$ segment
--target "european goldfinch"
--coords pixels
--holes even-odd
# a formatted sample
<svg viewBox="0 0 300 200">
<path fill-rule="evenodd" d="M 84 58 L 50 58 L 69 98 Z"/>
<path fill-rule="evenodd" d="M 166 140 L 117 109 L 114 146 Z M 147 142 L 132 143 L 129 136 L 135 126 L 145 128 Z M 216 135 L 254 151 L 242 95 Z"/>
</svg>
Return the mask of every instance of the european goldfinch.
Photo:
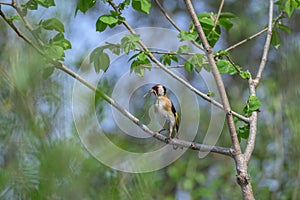
<svg viewBox="0 0 300 200">
<path fill-rule="evenodd" d="M 165 130 L 165 128 L 169 129 L 169 135 L 166 139 L 170 139 L 172 136 L 173 131 L 175 131 L 175 137 L 178 137 L 178 133 L 179 123 L 178 114 L 172 102 L 168 96 L 166 89 L 163 85 L 159 84 L 152 86 L 152 88 L 143 96 L 145 97 L 149 95 L 154 94 L 156 98 L 155 102 L 154 107 L 155 112 L 161 115 L 165 120 L 165 124 L 163 129 L 159 131 L 159 133 Z"/>
</svg>

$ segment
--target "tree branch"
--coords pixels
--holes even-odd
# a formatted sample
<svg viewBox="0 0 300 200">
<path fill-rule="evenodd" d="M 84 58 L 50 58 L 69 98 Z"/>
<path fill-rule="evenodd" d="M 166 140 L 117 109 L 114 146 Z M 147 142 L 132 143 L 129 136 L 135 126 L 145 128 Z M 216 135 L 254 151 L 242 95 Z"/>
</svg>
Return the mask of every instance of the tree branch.
<svg viewBox="0 0 300 200">
<path fill-rule="evenodd" d="M 256 77 L 254 81 L 255 85 L 255 87 L 257 87 L 259 83 L 263 72 L 266 64 L 269 50 L 270 46 L 271 39 L 273 26 L 272 20 L 273 18 L 273 7 L 274 5 L 273 0 L 270 0 L 269 6 L 270 4 L 269 13 L 269 17 L 267 34 L 266 41 L 264 46 L 263 55 L 261 61 Z"/>
<path fill-rule="evenodd" d="M 176 69 L 180 68 L 178 69 L 183 68 L 184 68 L 184 65 L 175 65 L 173 66 L 167 66 L 168 69 L 173 69 L 171 68 L 175 69 L 174 68 Z M 145 65 L 140 65 L 143 67 L 149 69 L 155 68 L 159 68 L 160 70 L 160 67 L 156 65 L 157 66 Z"/>
<path fill-rule="evenodd" d="M 221 104 L 215 100 L 209 97 L 207 94 L 203 93 L 194 87 L 189 83 L 162 64 L 159 60 L 156 59 L 154 55 L 150 52 L 146 45 L 143 44 L 142 41 L 139 41 L 140 46 L 146 51 L 149 52 L 148 57 L 160 68 L 175 79 L 182 83 L 184 85 L 189 89 L 201 97 L 205 100 L 209 102 L 215 106 L 219 108 L 224 110 L 225 109 L 222 104 Z M 230 113 L 243 121 L 247 123 L 249 123 L 249 118 L 248 118 L 237 113 L 233 111 L 230 111 Z M 135 30 L 125 21 L 122 21 L 123 25 L 128 29 L 131 34 L 136 34 Z M 111 5 L 114 10 L 120 14 L 121 14 L 118 10 L 117 6 L 116 6 L 112 0 L 108 0 L 107 2 Z"/>
<path fill-rule="evenodd" d="M 169 15 L 162 6 L 158 0 L 154 0 L 154 1 L 157 5 L 159 9 L 160 9 L 162 13 L 165 17 L 174 27 L 176 29 L 180 32 L 183 29 L 180 29 L 180 28 Z M 198 48 L 202 50 L 203 50 L 203 47 L 195 41 L 193 40 L 191 40 L 192 44 Z"/>
<path fill-rule="evenodd" d="M 31 40 L 26 36 L 19 31 L 12 21 L 8 19 L 2 11 L 0 8 L 0 15 L 9 26 L 14 30 L 17 35 L 29 44 L 32 44 L 32 47 L 37 50 L 39 49 L 34 45 L 33 44 Z"/>
<path fill-rule="evenodd" d="M 196 14 L 193 6 L 190 0 L 184 0 L 186 4 L 188 12 L 189 12 L 203 45 L 206 52 L 206 55 L 211 66 L 212 72 L 214 76 L 222 101 L 226 114 L 226 118 L 231 139 L 232 143 L 232 147 L 234 151 L 233 157 L 235 161 L 237 174 L 237 183 L 240 185 L 244 199 L 254 199 L 250 178 L 248 171 L 248 166 L 244 156 L 242 153 L 240 145 L 238 139 L 229 102 L 223 82 L 215 62 L 214 59 L 211 48 L 208 42 L 201 25 Z"/>
<path fill-rule="evenodd" d="M 216 27 L 221 13 L 223 8 L 224 2 L 226 0 L 221 0 L 221 1 L 218 11 L 217 15 L 215 19 L 215 24 L 212 30 L 215 30 Z"/>
<path fill-rule="evenodd" d="M 269 7 L 269 16 L 268 29 L 268 33 L 265 44 L 264 48 L 263 55 L 259 69 L 257 76 L 255 80 L 252 80 L 252 78 L 249 79 L 249 85 L 250 95 L 255 96 L 256 96 L 256 92 L 255 90 L 260 81 L 261 75 L 264 69 L 266 62 L 268 54 L 268 50 L 270 46 L 270 43 L 273 25 L 272 21 L 273 15 L 273 8 L 274 10 L 273 0 L 270 0 Z M 251 157 L 255 145 L 255 141 L 257 130 L 257 123 L 258 113 L 259 112 L 255 111 L 251 114 L 250 119 L 250 125 L 249 136 L 245 150 L 244 154 L 245 158 L 245 161 L 248 163 Z"/>
<path fill-rule="evenodd" d="M 231 109 L 222 78 L 215 63 L 213 54 L 210 46 L 208 42 L 202 27 L 199 21 L 196 13 L 192 4 L 190 0 L 184 0 L 193 22 L 196 28 L 196 30 L 203 44 L 205 51 L 206 55 L 211 66 L 213 76 L 214 76 L 217 86 L 219 91 L 226 116 L 229 130 L 232 142 L 233 149 L 235 150 L 237 154 L 241 154 L 241 151 L 238 139 L 236 132 Z"/>
<path fill-rule="evenodd" d="M 237 43 L 227 48 L 225 51 L 230 51 L 239 46 L 257 37 L 261 35 L 268 30 L 268 27 L 267 27 L 263 29 L 257 33 Z M 273 23 L 273 25 L 278 22 L 278 20 L 282 17 L 283 13 L 282 11 L 275 19 Z"/>
<path fill-rule="evenodd" d="M 13 6 L 13 3 L 5 2 L 0 2 L 0 6 L 1 5 Z"/>
</svg>

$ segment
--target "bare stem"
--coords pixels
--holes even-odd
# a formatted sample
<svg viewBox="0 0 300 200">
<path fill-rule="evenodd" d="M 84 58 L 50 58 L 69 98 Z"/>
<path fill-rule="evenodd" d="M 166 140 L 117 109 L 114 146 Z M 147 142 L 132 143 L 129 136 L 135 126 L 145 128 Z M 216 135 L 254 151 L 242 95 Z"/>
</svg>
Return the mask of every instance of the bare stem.
<svg viewBox="0 0 300 200">
<path fill-rule="evenodd" d="M 167 66 L 167 68 L 172 69 L 184 68 L 184 65 L 176 65 L 172 66 Z M 160 67 L 156 65 L 157 66 L 153 66 L 143 65 L 141 66 L 148 69 L 157 68 L 155 69 L 160 69 Z"/>
<path fill-rule="evenodd" d="M 165 17 L 174 27 L 176 29 L 180 32 L 181 30 L 180 28 L 170 16 L 165 10 L 158 0 L 154 0 L 154 1 L 157 5 L 159 9 L 160 9 L 162 13 Z M 191 41 L 193 45 L 202 50 L 203 50 L 203 47 L 195 41 L 193 40 Z"/>
<path fill-rule="evenodd" d="M 217 15 L 215 19 L 215 24 L 212 30 L 215 30 L 216 27 L 221 13 L 224 5 L 224 1 L 226 0 L 221 0 L 221 1 L 218 11 Z"/>
<path fill-rule="evenodd" d="M 255 80 L 253 80 L 250 77 L 249 84 L 250 95 L 254 96 L 256 95 L 256 91 L 255 90 L 259 83 L 261 76 L 266 64 L 268 53 L 268 49 L 269 51 L 271 37 L 273 25 L 272 21 L 273 15 L 273 0 L 270 0 L 269 5 L 269 13 L 268 32 L 265 44 L 262 58 L 260 66 Z M 257 111 L 255 111 L 251 114 L 250 119 L 250 125 L 249 136 L 245 150 L 244 154 L 245 156 L 245 161 L 248 163 L 251 157 L 255 145 L 255 141 L 257 130 L 257 121 L 258 115 Z"/>
<path fill-rule="evenodd" d="M 257 33 L 256 33 L 249 37 L 229 47 L 224 51 L 230 51 L 239 46 L 257 37 L 261 35 L 268 30 L 268 27 L 267 27 L 263 29 Z M 282 17 L 283 13 L 282 11 L 276 18 L 273 23 L 273 25 Z"/>
<path fill-rule="evenodd" d="M 154 0 L 154 1 L 157 5 L 160 10 L 165 17 L 174 27 L 175 28 L 179 31 L 181 30 L 180 28 L 175 22 L 169 15 L 165 10 L 158 0 Z"/>
<path fill-rule="evenodd" d="M 273 26 L 272 20 L 273 18 L 273 7 L 274 5 L 273 0 L 270 0 L 269 17 L 267 34 L 266 41 L 264 47 L 263 53 L 260 65 L 255 79 L 255 87 L 257 87 L 259 83 L 263 72 L 266 64 L 269 50 L 270 46 L 271 39 Z"/>
<path fill-rule="evenodd" d="M 13 6 L 13 3 L 5 2 L 0 2 L 0 6 L 1 5 Z"/>
</svg>

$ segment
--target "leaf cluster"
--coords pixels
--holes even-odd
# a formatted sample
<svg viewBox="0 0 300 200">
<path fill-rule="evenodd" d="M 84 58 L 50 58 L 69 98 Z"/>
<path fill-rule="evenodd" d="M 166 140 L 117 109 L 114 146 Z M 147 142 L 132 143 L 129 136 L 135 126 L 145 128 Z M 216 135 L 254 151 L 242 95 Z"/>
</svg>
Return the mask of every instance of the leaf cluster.
<svg viewBox="0 0 300 200">
<path fill-rule="evenodd" d="M 260 105 L 261 107 L 261 103 L 259 100 L 256 96 L 250 95 L 246 103 L 246 104 L 243 109 L 244 115 L 249 118 L 254 111 L 259 111 Z M 244 123 L 243 125 L 238 127 L 237 130 L 238 138 L 240 142 L 241 140 L 241 138 L 246 139 L 248 139 L 249 136 L 250 126 L 251 125 L 247 124 Z M 241 122 L 242 121 L 237 118 L 234 119 L 234 120 L 237 125 L 237 122 Z"/>
<path fill-rule="evenodd" d="M 233 26 L 231 19 L 237 17 L 233 14 L 228 12 L 226 13 L 221 13 L 217 21 L 216 22 L 217 15 L 213 13 L 209 13 L 205 12 L 197 15 L 200 23 L 202 27 L 208 41 L 211 47 L 212 46 L 213 47 L 219 39 L 221 35 L 221 27 L 222 27 L 227 31 L 229 31 Z M 201 41 L 199 37 L 195 27 L 192 21 L 190 27 L 189 31 L 187 31 L 181 30 L 177 37 L 179 37 L 181 41 L 185 41 L 196 40 L 201 45 Z"/>
</svg>

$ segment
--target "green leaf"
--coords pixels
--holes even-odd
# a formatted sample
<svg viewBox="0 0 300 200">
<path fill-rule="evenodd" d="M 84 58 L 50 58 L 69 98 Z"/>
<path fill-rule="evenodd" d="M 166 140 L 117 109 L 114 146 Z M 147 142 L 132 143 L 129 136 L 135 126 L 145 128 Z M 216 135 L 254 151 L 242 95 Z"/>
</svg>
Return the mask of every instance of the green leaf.
<svg viewBox="0 0 300 200">
<path fill-rule="evenodd" d="M 79 0 L 76 7 L 75 16 L 77 13 L 79 9 L 82 13 L 86 13 L 86 11 L 93 7 L 95 5 L 96 1 L 97 0 Z"/>
<path fill-rule="evenodd" d="M 197 72 L 199 73 L 201 71 L 203 62 L 203 57 L 205 57 L 201 54 L 198 54 L 198 53 L 194 55 L 190 58 L 190 62 L 193 64 L 196 71 Z"/>
<path fill-rule="evenodd" d="M 278 32 L 274 30 L 273 29 L 271 39 L 271 43 L 277 50 L 280 46 L 281 40 L 281 38 Z"/>
<path fill-rule="evenodd" d="M 99 17 L 96 23 L 96 31 L 102 32 L 107 28 L 107 24 L 103 23 L 100 19 L 99 21 Z"/>
<path fill-rule="evenodd" d="M 220 14 L 220 18 L 236 18 L 236 15 L 230 12 L 223 12 Z"/>
<path fill-rule="evenodd" d="M 35 0 L 38 4 L 42 6 L 47 8 L 53 6 L 55 6 L 55 4 L 54 0 Z"/>
<path fill-rule="evenodd" d="M 171 59 L 169 54 L 165 54 L 160 57 L 160 61 L 165 65 L 171 65 Z"/>
<path fill-rule="evenodd" d="M 133 0 L 132 3 L 132 7 L 137 11 L 142 12 L 146 14 L 149 14 L 151 7 L 151 3 L 147 0 Z"/>
<path fill-rule="evenodd" d="M 13 16 L 6 18 L 10 21 L 17 20 L 21 20 L 21 17 L 19 16 Z"/>
<path fill-rule="evenodd" d="M 136 54 L 132 57 L 129 59 L 131 60 L 135 58 L 136 59 L 132 62 L 130 71 L 133 72 L 134 72 L 140 76 L 143 77 L 145 73 L 145 66 L 144 68 L 145 64 L 147 66 L 151 65 L 151 63 L 149 59 L 148 58 L 147 53 L 143 52 L 142 53 Z"/>
<path fill-rule="evenodd" d="M 52 45 L 55 45 L 60 46 L 65 50 L 73 48 L 72 47 L 70 41 L 66 40 L 64 37 L 63 33 L 59 33 L 52 38 L 54 39 L 50 39 L 50 42 L 48 42 Z"/>
<path fill-rule="evenodd" d="M 291 32 L 291 31 L 289 27 L 282 24 L 278 24 L 278 28 L 281 30 L 286 32 L 290 34 Z"/>
<path fill-rule="evenodd" d="M 204 29 L 211 30 L 211 28 L 213 28 L 215 24 L 214 20 L 210 17 L 200 17 L 199 20 Z"/>
<path fill-rule="evenodd" d="M 59 32 L 64 32 L 64 26 L 62 22 L 56 18 L 52 18 L 45 20 L 41 22 L 41 25 L 44 29 L 49 30 L 55 30 Z"/>
<path fill-rule="evenodd" d="M 221 34 L 221 30 L 219 24 L 215 25 L 214 18 L 215 18 L 215 14 L 211 13 L 202 13 L 197 15 L 202 27 L 205 34 L 210 45 L 211 46 L 213 47 L 216 43 L 220 37 Z M 225 29 L 230 29 L 232 25 L 231 21 L 228 21 L 228 18 L 223 17 L 221 21 L 221 22 L 224 26 Z M 196 41 L 200 43 L 201 42 L 199 38 L 198 37 Z M 192 26 L 191 30 L 194 32 L 196 32 Z"/>
<path fill-rule="evenodd" d="M 125 0 L 117 6 L 119 7 L 117 8 L 120 8 L 120 10 L 123 10 L 130 5 L 130 0 Z"/>
<path fill-rule="evenodd" d="M 106 72 L 110 64 L 110 59 L 107 53 L 103 52 L 104 51 L 104 47 L 99 47 L 95 49 L 94 49 L 90 55 L 90 63 L 92 63 L 94 64 L 94 68 L 97 74 L 98 73 L 99 73 L 101 69 L 105 72 Z"/>
<path fill-rule="evenodd" d="M 231 20 L 231 19 L 236 17 L 237 16 L 232 13 L 228 12 L 223 12 L 225 13 L 221 13 L 219 19 L 219 21 L 218 21 L 220 25 L 226 29 L 228 31 L 232 28 L 233 24 Z"/>
<path fill-rule="evenodd" d="M 220 22 L 218 23 L 228 31 L 233 27 L 233 23 L 227 18 L 220 18 L 218 22 Z"/>
<path fill-rule="evenodd" d="M 197 33 L 195 32 L 189 33 L 191 32 L 187 32 L 183 30 L 181 30 L 177 37 L 181 40 L 179 41 L 188 41 L 195 40 L 197 37 Z"/>
<path fill-rule="evenodd" d="M 140 38 L 140 36 L 136 34 L 132 34 L 134 35 L 125 35 L 121 40 L 121 45 L 120 43 L 121 49 L 123 49 L 126 54 L 128 54 L 131 50 L 140 49 L 139 43 L 138 42 Z"/>
<path fill-rule="evenodd" d="M 210 65 L 210 64 L 205 63 L 201 66 L 208 72 L 210 72 L 210 68 L 211 70 Z"/>
<path fill-rule="evenodd" d="M 117 19 L 111 15 L 103 15 L 97 19 L 101 21 L 109 26 L 113 26 L 118 23 L 118 19 Z"/>
<path fill-rule="evenodd" d="M 212 97 L 216 96 L 215 95 L 215 93 L 211 91 L 210 90 L 207 94 L 207 96 Z"/>
<path fill-rule="evenodd" d="M 224 56 L 230 56 L 229 52 L 224 50 L 220 50 L 218 51 L 213 53 L 214 56 L 218 58 L 222 58 Z"/>
<path fill-rule="evenodd" d="M 280 10 L 283 10 L 284 8 L 284 0 L 279 0 L 277 1 L 273 4 L 277 5 Z"/>
<path fill-rule="evenodd" d="M 215 30 L 211 30 L 209 34 L 207 35 L 207 39 L 211 47 L 213 47 L 216 43 L 220 37 L 220 34 Z"/>
<path fill-rule="evenodd" d="M 246 115 L 247 116 L 249 116 L 253 113 L 251 112 L 258 111 L 261 105 L 260 101 L 259 100 L 256 96 L 250 95 L 247 101 L 247 103 L 243 110 Z"/>
<path fill-rule="evenodd" d="M 55 67 L 51 66 L 52 67 L 48 67 L 43 70 L 43 75 L 42 75 L 44 79 L 47 79 L 48 78 L 53 74 Z"/>
<path fill-rule="evenodd" d="M 181 47 L 180 45 L 177 51 L 177 54 L 180 54 L 190 51 L 190 47 L 187 45 L 182 45 Z"/>
<path fill-rule="evenodd" d="M 220 74 L 225 74 L 229 72 L 229 70 L 231 63 L 227 60 L 221 59 L 223 60 L 219 60 L 216 64 L 218 68 Z"/>
<path fill-rule="evenodd" d="M 245 126 L 241 127 L 240 126 L 237 130 L 238 137 L 245 139 L 248 139 L 249 135 L 250 126 L 247 124 Z"/>
<path fill-rule="evenodd" d="M 103 32 L 106 28 L 108 25 L 111 29 L 112 28 L 120 21 L 118 19 L 111 15 L 103 15 L 99 17 L 96 23 L 96 31 Z"/>
<path fill-rule="evenodd" d="M 120 52 L 121 50 L 119 45 L 108 45 L 109 50 L 113 53 L 117 55 L 120 55 Z"/>
<path fill-rule="evenodd" d="M 198 53 L 194 55 L 187 60 L 184 66 L 184 67 L 188 72 L 192 72 L 192 71 L 195 67 L 196 72 L 200 73 L 199 72 L 201 71 L 203 62 L 203 57 L 205 57 L 201 54 L 198 54 Z"/>
<path fill-rule="evenodd" d="M 247 71 L 241 71 L 239 75 L 241 76 L 241 78 L 249 80 L 250 78 L 251 77 L 249 72 Z"/>
<path fill-rule="evenodd" d="M 29 9 L 32 10 L 37 10 L 38 6 L 37 2 L 34 0 L 29 0 L 25 5 L 24 3 L 24 7 Z"/>
<path fill-rule="evenodd" d="M 131 65 L 131 69 L 130 72 L 134 72 L 140 76 L 143 77 L 145 73 L 145 68 L 142 66 L 141 65 L 137 60 L 134 60 Z"/>
<path fill-rule="evenodd" d="M 186 63 L 184 65 L 185 70 L 189 72 L 193 72 L 192 71 L 194 67 L 193 64 L 192 64 L 188 61 L 186 61 Z"/>
<path fill-rule="evenodd" d="M 296 0 L 287 0 L 284 7 L 284 11 L 287 13 L 288 17 L 291 17 L 292 14 L 295 9 L 299 7 L 300 2 Z"/>
<path fill-rule="evenodd" d="M 188 178 L 184 180 L 183 185 L 183 189 L 189 191 L 191 191 L 194 187 L 194 181 L 192 179 L 188 179 Z"/>
<path fill-rule="evenodd" d="M 171 60 L 176 61 L 174 62 L 178 62 L 178 58 L 177 55 L 170 55 Z"/>
<path fill-rule="evenodd" d="M 65 53 L 64 55 L 64 50 L 61 46 L 53 45 L 48 45 L 50 46 L 46 46 L 45 51 L 46 55 L 51 58 L 55 60 L 62 60 L 63 62 L 64 58 L 63 60 Z"/>
<path fill-rule="evenodd" d="M 94 65 L 96 70 L 96 66 L 101 69 L 105 72 L 106 72 L 109 66 L 110 62 L 110 60 L 108 54 L 104 53 L 103 53 L 99 55 L 99 59 L 97 60 L 95 60 Z M 98 72 L 99 74 L 99 69 Z"/>
</svg>

